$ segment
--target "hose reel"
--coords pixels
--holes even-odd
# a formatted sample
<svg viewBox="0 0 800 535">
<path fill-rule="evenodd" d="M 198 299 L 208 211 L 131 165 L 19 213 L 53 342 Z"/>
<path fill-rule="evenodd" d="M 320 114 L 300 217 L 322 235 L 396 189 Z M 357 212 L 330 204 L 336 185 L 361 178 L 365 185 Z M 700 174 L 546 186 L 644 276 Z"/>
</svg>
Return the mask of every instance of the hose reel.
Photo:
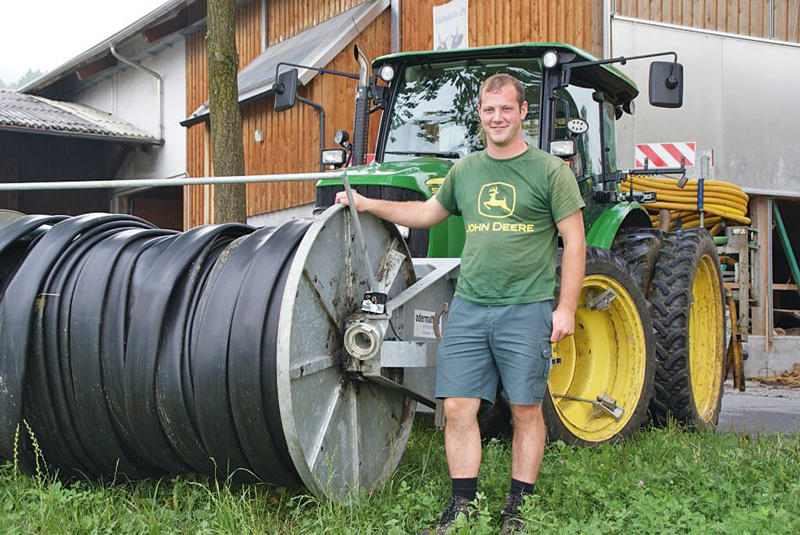
<svg viewBox="0 0 800 535">
<path fill-rule="evenodd" d="M 190 472 L 291 486 L 303 485 L 316 494 L 345 499 L 353 488 L 371 489 L 383 482 L 400 461 L 413 419 L 416 400 L 429 401 L 435 337 L 414 336 L 414 310 L 433 310 L 451 298 L 458 260 L 422 259 L 416 269 L 424 276 L 417 282 L 413 264 L 395 227 L 369 215 L 360 218 L 371 261 L 361 262 L 349 215 L 336 205 L 314 220 L 293 221 L 277 228 L 254 229 L 240 224 L 199 227 L 183 233 L 159 230 L 132 216 L 96 214 L 74 217 L 24 216 L 0 230 L 0 417 L 0 457 L 34 466 L 33 439 L 47 462 L 64 477 L 135 478 Z M 384 315 L 370 316 L 359 310 L 370 280 L 365 263 L 378 267 L 372 277 L 387 297 Z M 364 352 L 356 359 L 345 345 L 347 328 L 355 328 L 355 346 Z"/>
</svg>

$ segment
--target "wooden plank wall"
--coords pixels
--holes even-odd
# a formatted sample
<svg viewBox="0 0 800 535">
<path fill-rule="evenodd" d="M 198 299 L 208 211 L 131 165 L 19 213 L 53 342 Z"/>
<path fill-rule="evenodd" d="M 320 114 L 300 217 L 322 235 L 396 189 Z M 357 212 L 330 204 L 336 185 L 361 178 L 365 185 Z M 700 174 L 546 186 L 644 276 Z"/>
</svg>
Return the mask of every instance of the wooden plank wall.
<svg viewBox="0 0 800 535">
<path fill-rule="evenodd" d="M 281 41 L 330 18 L 362 3 L 365 0 L 268 0 L 267 33 L 267 40 L 270 45 Z"/>
<path fill-rule="evenodd" d="M 469 46 L 480 46 L 529 41 L 554 41 L 571 43 L 598 55 L 602 54 L 602 2 L 591 0 L 471 0 L 469 11 Z M 272 97 L 256 101 L 243 108 L 243 137 L 245 144 L 246 173 L 251 174 L 315 171 L 319 164 L 319 129 L 317 112 L 301 104 L 293 110 L 279 114 L 272 113 Z M 364 0 L 267 0 L 267 43 L 274 44 L 357 5 Z M 354 86 L 351 81 L 322 75 L 301 91 L 301 95 L 326 106 L 326 145 L 331 146 L 332 135 L 338 127 L 352 131 Z M 247 191 L 247 212 L 251 215 L 313 202 L 313 187 L 309 184 L 249 185 Z M 448 0 L 402 0 L 402 50 L 428 50 L 433 48 L 432 8 Z M 207 100 L 207 59 L 204 30 L 187 37 L 187 117 Z M 237 11 L 237 46 L 240 56 L 240 69 L 260 53 L 261 1 L 255 0 Z M 190 176 L 210 175 L 208 128 L 205 123 L 189 127 L 187 142 L 188 171 Z M 213 188 L 198 186 L 188 188 L 185 197 L 186 227 L 210 222 Z M 388 8 L 372 25 L 365 29 L 358 43 L 366 48 L 372 59 L 390 51 L 390 16 Z M 357 68 L 349 46 L 328 66 L 353 73 Z M 190 23 L 205 18 L 205 2 L 197 2 L 190 6 Z M 379 117 L 374 116 L 371 127 L 371 139 L 375 139 Z M 254 141 L 255 130 L 263 131 L 264 142 L 258 143 Z"/>
<path fill-rule="evenodd" d="M 300 104 L 293 110 L 279 114 L 272 112 L 273 100 L 269 98 L 258 100 L 242 109 L 246 174 L 315 171 L 319 164 L 319 129 L 317 112 Z M 279 42 L 361 3 L 364 0 L 268 0 L 267 5 L 267 44 Z M 326 144 L 330 145 L 335 128 L 343 128 L 352 131 L 354 83 L 332 77 L 313 81 L 310 88 L 302 88 L 300 94 L 324 105 L 326 109 Z M 187 117 L 208 100 L 208 65 L 205 33 L 204 29 L 186 37 L 186 59 Z M 314 194 L 311 184 L 288 183 L 280 185 L 248 185 L 247 212 L 251 215 L 312 202 Z M 236 37 L 240 71 L 261 53 L 261 0 L 254 0 L 237 10 Z M 187 128 L 187 166 L 189 176 L 211 176 L 208 122 Z M 213 187 L 205 186 L 186 187 L 184 212 L 186 228 L 210 222 L 213 218 Z M 389 14 L 388 10 L 360 38 L 373 57 L 389 52 Z M 331 68 L 353 72 L 357 69 L 350 47 L 331 63 Z M 201 20 L 206 16 L 206 2 L 197 2 L 189 7 L 189 23 Z M 254 139 L 254 130 L 263 130 L 264 142 L 256 143 Z M 377 118 L 373 119 L 373 134 L 377 133 Z"/>
<path fill-rule="evenodd" d="M 316 110 L 299 103 L 292 110 L 280 113 L 273 112 L 273 97 L 268 97 L 254 102 L 243 109 L 243 132 L 245 143 L 245 161 L 248 174 L 266 174 L 288 172 L 312 172 L 319 170 L 319 116 Z M 317 76 L 309 86 L 300 89 L 300 95 L 314 102 L 322 104 L 326 111 L 325 145 L 334 148 L 333 135 L 337 129 L 343 128 L 352 134 L 353 128 L 355 81 L 339 77 L 323 75 Z M 248 214 L 258 214 L 315 201 L 313 182 L 249 184 L 247 188 Z M 390 13 L 387 9 L 369 26 L 355 42 L 373 57 L 390 52 Z M 352 56 L 352 46 L 348 46 L 327 66 L 332 69 L 349 72 L 357 72 L 358 66 Z M 371 116 L 370 131 L 370 152 L 374 149 L 380 115 L 379 111 Z M 261 144 L 254 141 L 255 130 L 262 130 L 264 140 Z"/>
<path fill-rule="evenodd" d="M 706 29 L 763 38 L 773 38 L 785 41 L 800 42 L 800 0 L 773 0 L 773 35 L 770 37 L 770 0 L 618 0 L 618 13 L 621 15 L 691 27 Z"/>
<path fill-rule="evenodd" d="M 469 47 L 537 41 L 563 42 L 575 45 L 599 56 L 602 54 L 602 0 L 470 0 L 469 5 Z M 433 7 L 446 3 L 450 0 L 403 0 L 401 6 L 402 28 L 402 50 L 407 51 L 433 49 Z"/>
<path fill-rule="evenodd" d="M 190 115 L 208 99 L 208 66 L 205 27 L 186 37 L 185 48 L 186 52 L 186 117 Z M 190 228 L 210 221 L 209 207 L 212 200 L 210 196 L 210 188 L 203 186 L 191 186 L 184 189 L 184 228 Z M 191 177 L 207 176 L 205 165 L 205 124 L 201 123 L 187 128 L 187 174 Z M 188 17 L 190 25 L 206 17 L 206 2 L 196 2 L 188 6 L 189 13 Z"/>
</svg>

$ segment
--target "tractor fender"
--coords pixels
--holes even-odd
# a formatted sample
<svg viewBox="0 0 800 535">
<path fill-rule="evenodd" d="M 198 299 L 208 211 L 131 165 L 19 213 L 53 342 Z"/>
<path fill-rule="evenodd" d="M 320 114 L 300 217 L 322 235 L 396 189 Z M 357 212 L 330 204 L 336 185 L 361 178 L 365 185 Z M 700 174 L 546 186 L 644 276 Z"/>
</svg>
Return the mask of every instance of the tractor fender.
<svg viewBox="0 0 800 535">
<path fill-rule="evenodd" d="M 649 216 L 641 204 L 634 202 L 625 202 L 607 206 L 589 225 L 589 229 L 586 235 L 587 245 L 609 249 L 613 243 L 614 239 L 621 228 L 640 226 L 645 227 L 651 227 Z"/>
</svg>

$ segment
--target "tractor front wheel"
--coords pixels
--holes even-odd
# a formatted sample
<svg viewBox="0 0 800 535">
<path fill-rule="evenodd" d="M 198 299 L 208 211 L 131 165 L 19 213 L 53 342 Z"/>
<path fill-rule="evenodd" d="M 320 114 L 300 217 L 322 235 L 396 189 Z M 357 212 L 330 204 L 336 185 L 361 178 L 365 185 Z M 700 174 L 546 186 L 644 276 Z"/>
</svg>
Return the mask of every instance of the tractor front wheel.
<svg viewBox="0 0 800 535">
<path fill-rule="evenodd" d="M 614 441 L 630 435 L 648 420 L 647 409 L 653 394 L 655 362 L 652 326 L 645 298 L 627 263 L 610 251 L 589 246 L 586 257 L 586 271 L 576 316 L 575 334 L 556 345 L 546 396 L 542 405 L 550 440 L 562 440 L 568 444 L 593 445 Z"/>
</svg>

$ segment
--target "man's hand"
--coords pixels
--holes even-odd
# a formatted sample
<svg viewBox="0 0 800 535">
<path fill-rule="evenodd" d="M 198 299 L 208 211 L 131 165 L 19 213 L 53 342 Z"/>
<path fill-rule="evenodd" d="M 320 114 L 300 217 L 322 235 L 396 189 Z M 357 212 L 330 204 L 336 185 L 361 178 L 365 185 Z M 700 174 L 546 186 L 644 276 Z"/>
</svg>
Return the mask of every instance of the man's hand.
<svg viewBox="0 0 800 535">
<path fill-rule="evenodd" d="M 550 339 L 550 343 L 556 343 L 573 334 L 575 326 L 575 315 L 574 311 L 564 310 L 566 309 L 558 308 L 553 312 L 552 323 L 552 331 Z"/>
<path fill-rule="evenodd" d="M 450 214 L 438 201 L 434 196 L 425 201 L 390 201 L 366 197 L 353 190 L 353 201 L 358 212 L 369 212 L 382 219 L 411 228 L 429 228 L 438 224 L 447 218 Z M 334 203 L 350 206 L 345 192 L 338 192 Z"/>
<path fill-rule="evenodd" d="M 368 204 L 370 199 L 361 195 L 353 189 L 352 194 L 354 203 L 357 211 L 360 212 L 368 211 Z M 338 204 L 342 204 L 345 206 L 349 206 L 349 202 L 345 191 L 341 191 L 336 194 L 335 203 Z"/>
</svg>

